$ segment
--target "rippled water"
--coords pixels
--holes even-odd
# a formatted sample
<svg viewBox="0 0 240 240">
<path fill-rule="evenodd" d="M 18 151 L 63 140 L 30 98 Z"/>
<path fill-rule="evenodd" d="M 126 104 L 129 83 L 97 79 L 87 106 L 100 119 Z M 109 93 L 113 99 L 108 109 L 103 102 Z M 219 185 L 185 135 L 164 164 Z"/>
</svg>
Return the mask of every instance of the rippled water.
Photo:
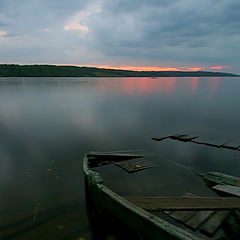
<svg viewBox="0 0 240 240">
<path fill-rule="evenodd" d="M 179 133 L 193 134 L 201 137 L 205 141 L 219 143 L 224 143 L 229 141 L 228 145 L 240 145 L 240 136 L 239 132 L 240 114 L 239 102 L 240 78 L 0 78 L 0 212 L 2 223 L 8 216 L 12 219 L 20 214 L 28 213 L 34 217 L 38 217 L 38 209 L 47 205 L 53 206 L 59 202 L 71 202 L 78 201 L 79 217 L 66 223 L 60 222 L 54 223 L 52 239 L 58 238 L 59 231 L 70 231 L 68 226 L 74 223 L 78 225 L 78 235 L 87 239 L 91 239 L 91 231 L 87 218 L 84 195 L 84 184 L 82 170 L 82 160 L 85 153 L 90 150 L 113 150 L 136 149 L 144 150 L 147 158 L 157 163 L 160 167 L 129 175 L 115 167 L 109 166 L 102 170 L 108 184 L 120 193 L 129 193 L 133 192 L 148 195 L 178 195 L 189 191 L 201 195 L 212 195 L 211 191 L 207 188 L 199 178 L 169 162 L 173 161 L 201 171 L 219 171 L 229 174 L 239 176 L 240 164 L 240 152 L 231 150 L 214 148 L 201 145 L 165 140 L 161 142 L 153 142 L 150 138 Z"/>
</svg>

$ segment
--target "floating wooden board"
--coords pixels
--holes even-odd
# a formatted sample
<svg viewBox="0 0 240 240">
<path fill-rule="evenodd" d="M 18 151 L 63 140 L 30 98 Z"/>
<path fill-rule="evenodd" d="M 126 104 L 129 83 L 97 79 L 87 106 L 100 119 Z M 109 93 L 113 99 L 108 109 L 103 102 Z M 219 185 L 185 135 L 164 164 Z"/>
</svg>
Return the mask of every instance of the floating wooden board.
<svg viewBox="0 0 240 240">
<path fill-rule="evenodd" d="M 180 141 L 185 142 L 189 142 L 199 137 L 197 136 L 192 136 L 185 134 L 183 135 L 175 135 L 168 137 L 171 139 Z"/>
<path fill-rule="evenodd" d="M 224 144 L 225 145 L 220 146 L 223 148 L 233 150 L 238 150 L 239 149 L 239 145 L 237 146 L 232 146 Z"/>
<path fill-rule="evenodd" d="M 151 212 L 161 211 L 174 210 L 196 210 L 194 211 L 201 210 L 227 210 L 240 209 L 240 197 L 124 197 L 129 201 L 139 207 Z"/>
<path fill-rule="evenodd" d="M 197 136 L 192 136 L 185 134 L 173 134 L 175 135 L 170 135 L 158 137 L 153 137 L 152 140 L 158 141 L 162 141 L 169 138 L 169 139 L 176 140 L 184 141 L 186 142 L 191 140 L 197 138 Z"/>
<path fill-rule="evenodd" d="M 182 134 L 174 134 L 172 135 L 157 137 L 152 138 L 152 140 L 158 141 L 162 141 L 166 139 L 170 139 L 179 141 L 184 142 L 191 142 L 197 144 L 203 145 L 216 148 L 222 148 L 231 150 L 235 150 L 240 151 L 240 143 L 238 143 L 231 141 L 227 141 L 219 139 L 212 139 L 201 137 L 196 135 Z"/>
<path fill-rule="evenodd" d="M 158 141 L 162 141 L 169 138 L 169 136 L 165 136 L 163 137 L 153 137 L 152 140 Z"/>
<path fill-rule="evenodd" d="M 240 148 L 240 142 L 235 140 L 233 140 L 224 145 L 229 146 L 230 146 L 234 148 L 234 150 L 238 150 L 239 152 Z"/>
<path fill-rule="evenodd" d="M 211 188 L 219 192 L 225 193 L 231 195 L 240 197 L 240 188 L 239 186 L 223 185 L 218 185 L 214 186 Z"/>
<path fill-rule="evenodd" d="M 217 148 L 222 148 L 220 147 L 228 142 L 225 139 L 213 138 L 199 137 L 198 139 L 191 141 L 194 143 L 203 145 Z"/>
</svg>

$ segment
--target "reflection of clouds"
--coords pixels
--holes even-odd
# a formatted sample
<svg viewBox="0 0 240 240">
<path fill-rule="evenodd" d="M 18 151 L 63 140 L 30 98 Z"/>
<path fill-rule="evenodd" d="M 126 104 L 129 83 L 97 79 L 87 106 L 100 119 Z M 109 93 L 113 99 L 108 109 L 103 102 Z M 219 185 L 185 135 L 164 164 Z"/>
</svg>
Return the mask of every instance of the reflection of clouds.
<svg viewBox="0 0 240 240">
<path fill-rule="evenodd" d="M 155 79 L 141 78 L 76 78 L 28 79 L 24 78 L 24 82 L 10 86 L 6 83 L 1 85 L 0 104 L 0 161 L 2 165 L 0 171 L 0 194 L 6 196 L 1 199 L 0 210 L 10 209 L 17 204 L 8 200 L 12 196 L 22 199 L 20 208 L 34 201 L 61 193 L 69 193 L 69 186 L 75 187 L 84 196 L 81 167 L 83 154 L 89 150 L 109 150 L 142 149 L 152 154 L 152 160 L 159 164 L 159 168 L 150 169 L 133 175 L 122 175 L 122 184 L 112 170 L 108 172 L 109 180 L 115 186 L 126 183 L 121 190 L 128 189 L 129 193 L 135 189 L 151 195 L 155 190 L 165 194 L 180 194 L 180 185 L 181 191 L 194 190 L 205 193 L 206 189 L 200 179 L 181 171 L 168 163 L 165 158 L 202 170 L 219 170 L 235 175 L 240 167 L 236 161 L 236 156 L 216 151 L 213 152 L 203 147 L 168 141 L 159 144 L 152 141 L 151 138 L 166 134 L 172 134 L 180 132 L 199 135 L 210 135 L 217 132 L 223 136 L 238 137 L 237 129 L 240 117 L 237 104 L 232 104 L 240 99 L 237 90 L 239 84 L 235 79 L 226 81 L 222 79 L 217 91 L 212 95 L 211 82 L 212 78 L 201 78 L 197 80 L 192 78 L 159 78 Z M 193 88 L 197 84 L 197 94 L 193 94 Z M 155 183 L 150 186 L 149 179 Z M 25 171 L 29 171 L 29 175 L 25 175 Z M 223 104 L 219 104 L 218 97 Z M 142 184 L 141 190 L 137 187 Z M 50 164 L 53 159 L 55 164 Z"/>
<path fill-rule="evenodd" d="M 210 79 L 210 85 L 212 90 L 215 91 L 216 91 L 219 86 L 220 81 L 220 77 L 214 77 Z"/>
<path fill-rule="evenodd" d="M 12 160 L 9 154 L 2 141 L 0 141 L 0 166 L 1 164 L 0 171 L 0 184 L 1 186 L 11 179 L 12 175 L 10 174 L 12 171 Z"/>
<path fill-rule="evenodd" d="M 16 124 L 20 117 L 20 112 L 19 107 L 17 103 L 10 100 L 11 101 L 4 101 L 4 100 L 0 102 L 0 124 L 5 126 L 6 127 L 10 127 Z"/>
<path fill-rule="evenodd" d="M 104 130 L 104 128 L 102 127 L 97 127 L 101 121 L 97 113 L 97 103 L 93 103 L 87 104 L 86 108 L 82 108 L 80 112 L 78 111 L 73 110 L 72 115 L 71 122 L 72 120 L 73 127 L 78 129 L 79 130 L 79 134 L 83 134 L 84 132 L 84 135 L 90 134 L 91 135 L 94 131 L 94 135 L 97 137 L 101 136 L 103 134 Z"/>
</svg>

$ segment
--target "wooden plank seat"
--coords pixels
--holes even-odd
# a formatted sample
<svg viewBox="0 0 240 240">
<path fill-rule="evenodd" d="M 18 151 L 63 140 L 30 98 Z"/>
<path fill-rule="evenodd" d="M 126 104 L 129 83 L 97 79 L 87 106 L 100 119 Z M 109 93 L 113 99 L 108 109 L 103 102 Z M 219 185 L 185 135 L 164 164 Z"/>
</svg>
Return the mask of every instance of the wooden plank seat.
<svg viewBox="0 0 240 240">
<path fill-rule="evenodd" d="M 199 197 L 194 195 L 188 194 L 187 196 L 179 197 L 126 197 L 126 199 L 139 207 L 151 212 L 156 212 L 158 211 L 163 212 L 170 217 L 183 224 L 190 229 L 194 231 L 199 231 L 206 235 L 211 237 L 219 230 L 222 225 L 229 217 L 233 209 L 234 210 L 240 210 L 240 197 Z"/>
<path fill-rule="evenodd" d="M 184 210 L 182 211 L 189 210 L 197 211 L 204 210 L 240 210 L 240 197 L 123 197 L 137 206 L 151 212 L 163 211 L 172 210 Z"/>
</svg>

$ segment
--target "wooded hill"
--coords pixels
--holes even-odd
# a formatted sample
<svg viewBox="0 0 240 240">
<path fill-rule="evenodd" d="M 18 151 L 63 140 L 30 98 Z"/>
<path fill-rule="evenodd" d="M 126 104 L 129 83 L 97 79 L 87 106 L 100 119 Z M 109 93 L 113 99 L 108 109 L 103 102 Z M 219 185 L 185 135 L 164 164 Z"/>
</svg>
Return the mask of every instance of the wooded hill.
<svg viewBox="0 0 240 240">
<path fill-rule="evenodd" d="M 196 71 L 138 71 L 119 70 L 113 69 L 106 69 L 90 67 L 65 66 L 47 65 L 26 65 L 4 64 L 0 64 L 0 77 L 221 77 L 233 77 L 238 75 L 227 73 L 218 72 Z"/>
</svg>

